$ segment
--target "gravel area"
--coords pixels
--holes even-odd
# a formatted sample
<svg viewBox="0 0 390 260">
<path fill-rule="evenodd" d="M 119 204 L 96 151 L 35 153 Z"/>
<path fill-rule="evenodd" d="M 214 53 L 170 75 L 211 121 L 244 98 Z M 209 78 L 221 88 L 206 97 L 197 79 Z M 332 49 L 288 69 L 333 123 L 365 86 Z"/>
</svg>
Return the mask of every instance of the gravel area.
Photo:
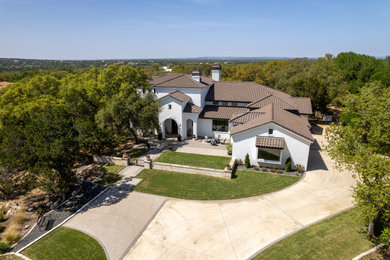
<svg viewBox="0 0 390 260">
<path fill-rule="evenodd" d="M 105 187 L 88 181 L 84 181 L 81 185 L 81 189 L 77 194 L 57 208 L 53 210 L 46 214 L 46 216 L 50 216 L 52 220 L 46 231 L 42 228 L 38 227 L 38 225 L 34 226 L 30 233 L 21 240 L 12 248 L 12 252 L 16 252 L 24 247 L 39 237 L 47 233 L 52 229 L 56 227 L 66 219 L 78 210 L 89 201 L 105 189 Z"/>
</svg>

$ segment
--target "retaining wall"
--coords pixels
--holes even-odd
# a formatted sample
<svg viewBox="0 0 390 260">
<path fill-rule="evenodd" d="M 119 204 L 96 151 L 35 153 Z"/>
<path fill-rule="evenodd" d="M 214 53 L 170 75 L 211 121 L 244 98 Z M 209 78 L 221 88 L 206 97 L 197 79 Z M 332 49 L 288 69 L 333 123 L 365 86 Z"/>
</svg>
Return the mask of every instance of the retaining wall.
<svg viewBox="0 0 390 260">
<path fill-rule="evenodd" d="M 191 166 L 174 164 L 165 163 L 150 161 L 145 161 L 145 168 L 149 168 L 160 170 L 171 171 L 185 173 L 193 174 L 197 174 L 215 177 L 225 178 L 227 179 L 231 179 L 232 174 L 232 170 L 230 170 L 226 168 L 223 170 L 207 168 Z"/>
<path fill-rule="evenodd" d="M 101 164 L 118 165 L 127 166 L 130 164 L 128 158 L 117 157 L 113 156 L 95 155 L 93 155 L 93 159 L 95 163 Z"/>
</svg>

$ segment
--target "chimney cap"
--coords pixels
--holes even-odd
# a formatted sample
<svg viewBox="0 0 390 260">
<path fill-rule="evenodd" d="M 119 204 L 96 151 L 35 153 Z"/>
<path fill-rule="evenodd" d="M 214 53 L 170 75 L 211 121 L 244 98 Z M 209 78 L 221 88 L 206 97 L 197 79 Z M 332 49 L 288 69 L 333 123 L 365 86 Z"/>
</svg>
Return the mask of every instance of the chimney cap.
<svg viewBox="0 0 390 260">
<path fill-rule="evenodd" d="M 212 70 L 221 70 L 222 68 L 220 64 L 216 64 L 212 65 Z"/>
<path fill-rule="evenodd" d="M 192 73 L 193 76 L 200 76 L 201 75 L 201 71 L 199 70 L 194 70 Z"/>
</svg>

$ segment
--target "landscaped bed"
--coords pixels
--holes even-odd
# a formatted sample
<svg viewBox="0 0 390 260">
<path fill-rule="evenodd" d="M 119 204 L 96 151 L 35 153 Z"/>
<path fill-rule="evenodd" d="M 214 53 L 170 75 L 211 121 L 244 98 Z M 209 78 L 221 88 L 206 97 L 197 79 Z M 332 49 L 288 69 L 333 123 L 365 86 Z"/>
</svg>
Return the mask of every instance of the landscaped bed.
<svg viewBox="0 0 390 260">
<path fill-rule="evenodd" d="M 135 188 L 136 191 L 186 199 L 204 200 L 232 199 L 260 195 L 282 189 L 298 181 L 301 178 L 294 176 L 286 176 L 250 171 L 237 171 L 234 179 L 224 179 L 200 175 L 165 171 L 144 169 L 137 177 L 143 179 Z"/>
<path fill-rule="evenodd" d="M 255 259 L 331 259 L 350 259 L 373 247 L 375 245 L 367 239 L 366 232 L 363 225 L 357 219 L 358 213 L 358 209 L 352 209 L 330 218 L 312 226 L 306 228 L 282 240 L 264 251 L 255 257 Z"/>
<path fill-rule="evenodd" d="M 91 237 L 79 231 L 63 227 L 58 228 L 25 250 L 20 253 L 34 260 L 51 260 L 53 259 L 57 260 L 80 259 L 87 260 L 89 259 L 94 260 L 107 259 L 103 249 L 97 241 Z"/>
<path fill-rule="evenodd" d="M 186 165 L 200 167 L 218 169 L 224 169 L 231 159 L 230 157 L 220 156 L 201 155 L 199 154 L 185 153 L 169 151 L 165 151 L 154 161 L 158 162 L 174 164 Z"/>
</svg>

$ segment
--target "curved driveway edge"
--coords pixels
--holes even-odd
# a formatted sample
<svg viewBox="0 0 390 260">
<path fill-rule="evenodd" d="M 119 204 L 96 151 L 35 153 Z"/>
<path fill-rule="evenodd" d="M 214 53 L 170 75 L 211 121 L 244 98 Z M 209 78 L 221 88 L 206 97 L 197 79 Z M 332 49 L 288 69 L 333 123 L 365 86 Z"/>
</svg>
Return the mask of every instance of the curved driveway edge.
<svg viewBox="0 0 390 260">
<path fill-rule="evenodd" d="M 340 173 L 334 166 L 330 158 L 323 152 L 313 149 L 310 158 L 312 165 L 302 181 L 284 190 L 263 196 L 229 201 L 213 201 L 209 202 L 169 199 L 128 253 L 124 259 L 247 259 L 277 240 L 293 232 L 352 206 L 353 202 L 351 186 L 355 183 L 350 172 Z M 315 136 L 321 142 L 322 136 Z"/>
<path fill-rule="evenodd" d="M 127 252 L 129 248 L 136 240 L 166 201 L 165 197 L 155 195 L 140 193 L 132 191 L 134 184 L 140 180 L 134 179 L 130 180 L 128 177 L 136 175 L 141 169 L 135 166 L 129 166 L 125 172 L 121 173 L 125 176 L 124 180 L 115 185 L 67 222 L 64 226 L 82 231 L 98 240 L 103 246 L 107 255 L 107 259 L 114 260 L 121 259 Z"/>
</svg>

